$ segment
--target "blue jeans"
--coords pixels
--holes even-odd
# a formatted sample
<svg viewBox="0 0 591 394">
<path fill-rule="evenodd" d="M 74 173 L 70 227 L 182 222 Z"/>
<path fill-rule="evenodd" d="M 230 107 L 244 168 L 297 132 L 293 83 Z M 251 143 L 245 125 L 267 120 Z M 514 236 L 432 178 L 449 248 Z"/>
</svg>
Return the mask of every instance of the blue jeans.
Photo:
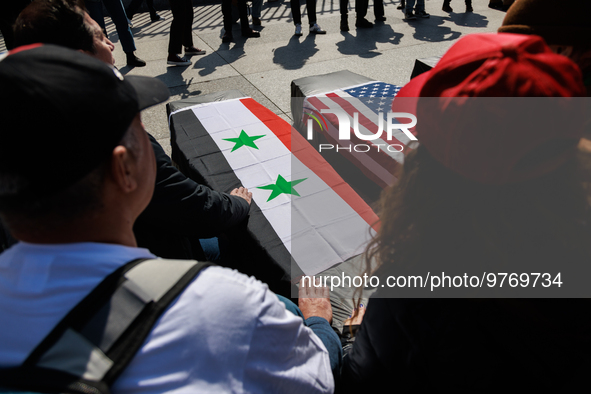
<svg viewBox="0 0 591 394">
<path fill-rule="evenodd" d="M 412 13 L 415 6 L 415 1 L 416 1 L 416 11 L 419 12 L 424 12 L 425 10 L 425 0 L 406 0 L 406 13 Z"/>
<path fill-rule="evenodd" d="M 216 237 L 212 238 L 204 239 L 199 239 L 199 241 L 207 261 L 216 262 L 221 259 L 221 253 L 219 239 Z"/>
<path fill-rule="evenodd" d="M 129 26 L 129 21 L 127 17 L 121 0 L 102 0 L 116 28 L 118 36 L 125 53 L 134 52 L 136 49 L 133 35 Z M 103 5 L 100 0 L 87 0 L 85 3 L 86 7 L 91 18 L 95 20 L 104 31 L 106 31 L 103 12 Z"/>
</svg>

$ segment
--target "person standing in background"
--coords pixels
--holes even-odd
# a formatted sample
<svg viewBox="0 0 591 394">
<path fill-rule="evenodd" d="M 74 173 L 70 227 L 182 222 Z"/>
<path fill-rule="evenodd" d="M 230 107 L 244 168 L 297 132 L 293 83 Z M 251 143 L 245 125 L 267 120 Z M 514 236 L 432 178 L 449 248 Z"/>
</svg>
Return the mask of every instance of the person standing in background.
<svg viewBox="0 0 591 394">
<path fill-rule="evenodd" d="M 306 5 L 308 13 L 309 27 L 310 25 L 309 31 L 313 34 L 326 34 L 326 31 L 321 28 L 316 22 L 316 0 L 306 0 Z M 295 31 L 294 35 L 299 36 L 303 36 L 301 22 L 301 17 L 300 4 L 299 0 L 291 0 L 290 2 L 293 19 L 295 26 Z"/>
<path fill-rule="evenodd" d="M 224 34 L 222 38 L 222 43 L 228 43 L 233 41 L 232 24 L 233 24 L 232 7 L 232 0 L 222 0 L 222 9 L 224 28 Z M 241 29 L 241 36 L 248 38 L 253 38 L 260 37 L 260 33 L 250 28 L 248 20 L 248 16 L 246 0 L 238 0 L 237 3 L 239 14 Z"/>
<path fill-rule="evenodd" d="M 170 5 L 173 18 L 170 29 L 168 52 L 167 64 L 178 66 L 186 66 L 191 64 L 191 61 L 185 57 L 180 56 L 183 45 L 185 55 L 203 55 L 207 51 L 196 48 L 193 44 L 192 30 L 193 16 L 193 8 L 191 0 L 169 0 Z"/>
<path fill-rule="evenodd" d="M 367 12 L 369 4 L 368 0 L 358 0 L 355 5 L 356 17 L 356 21 L 355 26 L 358 28 L 372 28 L 373 24 L 366 19 Z M 339 4 L 341 17 L 340 28 L 341 31 L 349 31 L 348 22 L 348 0 L 340 0 Z M 381 22 L 385 21 L 383 0 L 374 0 L 374 13 L 376 22 Z"/>
<path fill-rule="evenodd" d="M 444 0 L 442 8 L 443 11 L 448 12 L 453 12 L 453 10 L 450 5 L 451 1 L 452 0 Z M 465 0 L 466 10 L 465 12 L 473 12 L 472 4 L 472 0 Z"/>
<path fill-rule="evenodd" d="M 425 0 L 407 0 L 406 3 L 405 20 L 416 20 L 417 17 L 428 18 L 431 16 L 425 10 Z M 415 10 L 417 14 L 413 13 L 413 8 L 415 8 L 415 3 L 416 1 L 416 8 Z"/>
<path fill-rule="evenodd" d="M 131 21 L 134 15 L 138 9 L 141 5 L 143 0 L 132 0 L 128 6 L 125 10 L 127 17 Z M 164 18 L 157 14 L 156 10 L 154 6 L 154 0 L 146 0 L 146 4 L 148 8 L 150 14 L 150 18 L 152 22 L 163 21 Z"/>
<path fill-rule="evenodd" d="M 106 36 L 106 29 L 103 12 L 103 4 L 110 15 L 112 20 L 115 25 L 121 44 L 126 55 L 127 66 L 132 67 L 144 67 L 147 63 L 135 55 L 136 48 L 133 35 L 121 0 L 94 0 L 86 0 L 85 3 L 88 13 L 99 25 L 103 30 Z"/>
</svg>

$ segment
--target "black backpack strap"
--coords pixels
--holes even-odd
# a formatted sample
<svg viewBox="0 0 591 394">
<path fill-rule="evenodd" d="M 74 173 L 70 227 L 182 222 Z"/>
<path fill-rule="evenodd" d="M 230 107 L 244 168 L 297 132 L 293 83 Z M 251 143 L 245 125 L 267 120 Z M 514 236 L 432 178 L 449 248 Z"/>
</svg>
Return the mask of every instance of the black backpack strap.
<svg viewBox="0 0 591 394">
<path fill-rule="evenodd" d="M 109 388 L 129 363 L 142 345 L 158 318 L 203 268 L 213 264 L 190 260 L 140 259 L 128 263 L 110 274 L 67 315 L 33 351 L 21 366 L 0 370 L 1 386 L 12 389 L 67 393 L 110 393 Z"/>
</svg>

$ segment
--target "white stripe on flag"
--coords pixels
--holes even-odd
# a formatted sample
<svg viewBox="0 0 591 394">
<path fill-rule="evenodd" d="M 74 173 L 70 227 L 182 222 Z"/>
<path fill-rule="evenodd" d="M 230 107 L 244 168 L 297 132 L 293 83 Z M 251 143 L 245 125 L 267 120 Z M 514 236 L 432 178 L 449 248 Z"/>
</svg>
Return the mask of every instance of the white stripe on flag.
<svg viewBox="0 0 591 394">
<path fill-rule="evenodd" d="M 208 132 L 244 186 L 253 193 L 253 198 L 294 259 L 306 274 L 314 275 L 359 253 L 369 240 L 369 225 L 330 187 L 300 161 L 292 155 L 288 148 L 278 139 L 272 131 L 238 100 L 225 101 L 203 104 L 191 108 L 194 113 Z M 271 190 L 258 188 L 276 183 L 280 175 L 288 181 L 306 180 L 292 186 L 300 196 L 281 194 L 270 200 Z M 243 130 L 250 137 L 264 135 L 254 141 L 258 149 L 244 146 L 233 151 L 235 143 L 226 139 L 238 138 Z"/>
</svg>

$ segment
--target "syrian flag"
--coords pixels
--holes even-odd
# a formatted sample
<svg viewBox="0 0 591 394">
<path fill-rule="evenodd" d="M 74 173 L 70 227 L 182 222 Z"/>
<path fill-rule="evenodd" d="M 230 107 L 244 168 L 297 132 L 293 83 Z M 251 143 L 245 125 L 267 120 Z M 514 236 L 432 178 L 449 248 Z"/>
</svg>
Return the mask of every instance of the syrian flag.
<svg viewBox="0 0 591 394">
<path fill-rule="evenodd" d="M 362 252 L 370 238 L 378 219 L 373 211 L 295 129 L 291 125 L 251 98 L 243 98 L 196 105 L 173 112 L 170 119 L 174 125 L 176 142 L 188 155 L 189 165 L 196 169 L 206 182 L 219 190 L 228 191 L 227 185 L 241 184 L 249 189 L 253 194 L 249 223 L 249 232 L 269 253 L 273 260 L 289 274 L 292 258 L 304 274 L 315 275 Z"/>
<path fill-rule="evenodd" d="M 324 109 L 332 110 L 336 109 L 343 110 L 348 114 L 352 129 L 355 113 L 359 113 L 359 132 L 365 135 L 372 135 L 378 131 L 379 113 L 383 114 L 385 124 L 394 98 L 402 87 L 377 81 L 353 86 L 305 98 L 302 117 L 303 124 L 307 124 L 308 119 L 313 119 L 314 132 L 323 134 L 331 145 L 339 146 L 339 152 L 352 162 L 370 179 L 382 188 L 392 185 L 396 180 L 395 173 L 409 150 L 408 146 L 410 139 L 402 132 L 394 133 L 392 140 L 387 140 L 385 130 L 381 138 L 371 141 L 363 140 L 357 137 L 351 129 L 351 140 L 339 140 L 339 125 L 336 115 L 329 113 L 320 113 Z M 360 144 L 371 146 L 367 152 L 355 151 L 355 146 Z M 400 123 L 407 123 L 408 119 L 402 119 Z"/>
</svg>

